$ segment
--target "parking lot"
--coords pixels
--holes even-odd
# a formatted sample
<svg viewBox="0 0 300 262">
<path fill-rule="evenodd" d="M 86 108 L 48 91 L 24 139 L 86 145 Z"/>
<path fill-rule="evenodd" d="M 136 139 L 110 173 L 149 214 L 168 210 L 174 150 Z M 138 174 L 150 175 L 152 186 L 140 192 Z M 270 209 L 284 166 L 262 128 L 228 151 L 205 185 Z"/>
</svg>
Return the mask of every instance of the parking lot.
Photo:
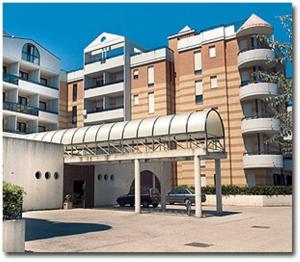
<svg viewBox="0 0 300 262">
<path fill-rule="evenodd" d="M 163 213 L 149 209 L 143 209 L 143 214 L 137 215 L 129 208 L 114 209 L 116 208 L 82 209 L 39 211 L 25 212 L 24 217 L 26 221 L 26 251 L 31 252 L 292 252 L 292 207 L 224 207 L 225 213 L 219 217 L 214 211 L 216 207 L 208 206 L 204 207 L 203 218 L 189 217 L 182 211 L 184 207 L 176 205 L 172 212 Z"/>
</svg>

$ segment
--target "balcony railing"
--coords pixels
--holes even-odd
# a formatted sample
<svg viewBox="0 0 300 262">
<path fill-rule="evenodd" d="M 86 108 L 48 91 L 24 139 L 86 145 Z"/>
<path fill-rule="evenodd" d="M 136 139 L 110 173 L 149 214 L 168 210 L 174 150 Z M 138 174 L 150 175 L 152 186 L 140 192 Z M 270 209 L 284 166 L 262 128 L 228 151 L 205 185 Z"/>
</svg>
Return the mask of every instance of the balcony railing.
<svg viewBox="0 0 300 262">
<path fill-rule="evenodd" d="M 22 60 L 23 60 L 39 65 L 40 63 L 40 58 L 37 56 L 30 54 L 26 52 L 22 52 Z"/>
<path fill-rule="evenodd" d="M 3 81 L 8 82 L 13 84 L 18 85 L 19 76 L 18 78 L 18 76 L 6 73 L 3 73 Z"/>
<path fill-rule="evenodd" d="M 241 86 L 239 87 L 245 86 L 251 84 L 263 83 L 267 83 L 269 82 L 261 79 L 251 79 L 249 80 L 245 80 L 241 81 Z"/>
<path fill-rule="evenodd" d="M 87 112 L 88 114 L 102 112 L 114 110 L 120 109 L 125 107 L 122 105 L 123 106 L 119 106 L 107 108 L 104 109 L 103 107 L 99 107 L 95 109 L 91 110 L 87 110 Z"/>
<path fill-rule="evenodd" d="M 37 109 L 33 107 L 16 103 L 12 102 L 5 101 L 4 103 L 3 101 L 3 108 L 4 110 L 8 110 L 23 113 L 38 116 L 38 109 Z"/>
<path fill-rule="evenodd" d="M 269 47 L 271 46 L 266 45 L 261 45 L 263 46 L 253 47 L 247 47 L 240 50 L 239 49 L 238 55 L 244 52 L 252 50 L 265 49 L 273 50 L 273 49 Z"/>
<path fill-rule="evenodd" d="M 107 53 L 105 57 L 99 56 L 92 57 L 88 60 L 90 61 L 85 61 L 85 65 L 98 62 L 103 63 L 105 63 L 107 59 L 113 58 L 119 56 L 124 55 L 123 49 L 122 51 L 118 51 L 110 53 Z"/>
<path fill-rule="evenodd" d="M 52 85 L 45 84 L 41 82 L 32 80 L 26 79 L 19 77 L 20 80 L 22 80 L 33 83 L 44 86 L 49 88 L 58 90 L 58 87 L 50 86 Z"/>
<path fill-rule="evenodd" d="M 274 117 L 270 114 L 266 113 L 261 113 L 259 114 L 257 113 L 249 116 L 245 116 L 241 119 L 242 121 L 245 120 L 255 119 L 262 118 L 270 118 Z"/>
<path fill-rule="evenodd" d="M 107 83 L 100 84 L 92 86 L 86 87 L 85 90 L 91 89 L 95 88 L 102 87 L 114 84 L 120 83 L 124 81 L 123 79 L 121 80 L 115 81 Z"/>
<path fill-rule="evenodd" d="M 45 112 L 54 114 L 58 114 L 58 111 L 56 110 L 48 109 L 40 108 L 36 108 L 37 110 Z"/>
</svg>

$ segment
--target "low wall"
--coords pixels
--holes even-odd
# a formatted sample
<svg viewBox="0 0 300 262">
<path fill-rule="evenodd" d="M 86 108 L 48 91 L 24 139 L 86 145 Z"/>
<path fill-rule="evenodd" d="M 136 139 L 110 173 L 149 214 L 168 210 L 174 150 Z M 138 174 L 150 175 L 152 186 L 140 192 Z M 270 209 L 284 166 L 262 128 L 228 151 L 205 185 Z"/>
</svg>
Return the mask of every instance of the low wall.
<svg viewBox="0 0 300 262">
<path fill-rule="evenodd" d="M 26 220 L 23 219 L 19 220 L 7 220 L 3 221 L 3 251 L 6 252 L 13 253 L 20 252 L 24 252 L 25 250 L 25 221 Z"/>
<path fill-rule="evenodd" d="M 222 201 L 223 205 L 244 206 L 258 206 L 262 207 L 279 206 L 292 206 L 292 195 L 275 195 L 271 196 L 263 195 L 223 195 L 222 197 Z M 216 196 L 214 195 L 206 195 L 206 200 L 205 205 L 216 205 Z"/>
</svg>

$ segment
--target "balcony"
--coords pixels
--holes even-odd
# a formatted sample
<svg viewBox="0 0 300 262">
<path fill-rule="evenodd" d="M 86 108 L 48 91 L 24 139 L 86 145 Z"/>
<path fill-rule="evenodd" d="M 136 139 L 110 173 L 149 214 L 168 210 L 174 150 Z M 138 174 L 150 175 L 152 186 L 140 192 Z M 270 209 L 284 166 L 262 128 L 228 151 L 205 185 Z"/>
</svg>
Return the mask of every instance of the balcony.
<svg viewBox="0 0 300 262">
<path fill-rule="evenodd" d="M 241 50 L 238 55 L 238 66 L 240 69 L 249 67 L 258 66 L 272 67 L 275 63 L 276 62 L 275 58 L 275 54 L 274 50 L 266 48 L 251 48 L 253 49 L 249 49 Z"/>
<path fill-rule="evenodd" d="M 242 134 L 251 133 L 256 133 L 261 132 L 270 134 L 271 133 L 276 133 L 280 131 L 280 120 L 272 118 L 265 118 L 261 116 L 256 115 L 254 116 L 253 116 L 242 119 L 241 128 L 241 129 Z"/>
<path fill-rule="evenodd" d="M 3 110 L 13 111 L 16 112 L 30 115 L 37 116 L 38 116 L 38 109 L 33 107 L 28 106 L 16 103 L 6 101 L 4 102 L 3 103 Z"/>
<path fill-rule="evenodd" d="M 18 78 L 18 76 L 6 73 L 3 73 L 3 81 L 16 85 L 18 85 L 19 76 Z"/>
<path fill-rule="evenodd" d="M 240 90 L 240 101 L 244 101 L 252 99 L 263 99 L 270 96 L 274 96 L 278 95 L 278 89 L 277 85 L 273 83 L 261 82 L 255 82 L 243 81 Z"/>
<path fill-rule="evenodd" d="M 291 159 L 284 159 L 283 162 L 283 169 L 284 171 L 293 172 L 293 160 Z"/>
<path fill-rule="evenodd" d="M 54 123 L 54 124 L 58 123 L 58 115 L 57 111 L 49 110 L 39 109 L 39 120 L 49 123 Z"/>
<path fill-rule="evenodd" d="M 92 86 L 85 88 L 85 98 L 93 97 L 98 96 L 103 96 L 103 95 L 115 93 L 124 91 L 124 80 L 122 80 L 118 81 L 104 84 L 102 85 Z"/>
<path fill-rule="evenodd" d="M 245 154 L 243 157 L 243 165 L 244 169 L 263 168 L 283 168 L 283 156 L 280 154 Z"/>
<path fill-rule="evenodd" d="M 100 123 L 105 121 L 112 120 L 123 119 L 124 117 L 124 106 L 118 106 L 120 107 L 108 108 L 106 109 L 100 108 L 90 111 L 87 112 L 87 115 L 85 121 L 84 119 L 84 123 L 88 124 L 95 123 Z"/>
<path fill-rule="evenodd" d="M 38 94 L 44 96 L 42 97 L 52 98 L 50 99 L 57 98 L 58 98 L 59 94 L 58 88 L 47 86 L 46 86 L 41 83 L 33 81 L 29 81 L 24 79 L 19 78 L 19 88 L 20 90 L 30 94 Z"/>
</svg>

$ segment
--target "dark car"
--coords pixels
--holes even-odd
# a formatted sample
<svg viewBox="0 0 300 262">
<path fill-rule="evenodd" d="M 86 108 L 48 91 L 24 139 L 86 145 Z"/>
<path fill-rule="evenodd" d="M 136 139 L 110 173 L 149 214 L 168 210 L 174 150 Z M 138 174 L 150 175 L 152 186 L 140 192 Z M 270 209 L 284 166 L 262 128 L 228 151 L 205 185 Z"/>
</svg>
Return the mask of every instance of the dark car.
<svg viewBox="0 0 300 262">
<path fill-rule="evenodd" d="M 166 195 L 166 202 L 170 204 L 178 203 L 182 203 L 186 204 L 188 200 L 189 201 L 192 201 L 190 202 L 195 203 L 195 194 L 190 190 L 186 188 L 176 188 L 174 189 Z M 206 196 L 203 192 L 201 196 L 201 201 L 204 202 L 206 201 Z"/>
<path fill-rule="evenodd" d="M 157 190 L 153 189 L 149 189 L 145 190 L 142 190 L 141 197 L 141 204 L 146 208 L 150 206 L 151 204 L 153 207 L 157 207 L 160 202 L 161 198 L 159 193 Z M 122 207 L 126 206 L 127 205 L 134 206 L 135 201 L 135 197 L 134 192 L 129 192 L 128 194 L 118 197 L 116 201 Z"/>
</svg>

